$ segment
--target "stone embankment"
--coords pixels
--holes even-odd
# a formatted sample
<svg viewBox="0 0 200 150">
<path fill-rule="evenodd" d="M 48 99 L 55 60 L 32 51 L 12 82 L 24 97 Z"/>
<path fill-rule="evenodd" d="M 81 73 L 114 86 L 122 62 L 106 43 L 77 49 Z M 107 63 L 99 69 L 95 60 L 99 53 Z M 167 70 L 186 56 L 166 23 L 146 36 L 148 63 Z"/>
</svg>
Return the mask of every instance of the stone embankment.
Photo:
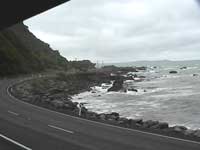
<svg viewBox="0 0 200 150">
<path fill-rule="evenodd" d="M 99 78 L 97 79 L 91 76 L 92 80 L 85 76 L 75 75 L 66 76 L 61 78 L 44 78 L 25 81 L 21 83 L 14 85 L 10 91 L 12 95 L 23 101 L 43 107 L 64 113 L 70 114 L 71 115 L 78 116 L 79 110 L 78 105 L 77 107 L 78 102 L 72 102 L 71 97 L 75 94 L 85 91 L 90 91 L 91 89 L 90 87 L 105 81 L 110 82 L 104 78 Z M 141 119 L 130 119 L 122 117 L 117 113 L 115 112 L 107 114 L 103 113 L 99 114 L 88 110 L 84 107 L 82 107 L 82 112 L 81 117 L 92 120 L 106 123 L 128 128 L 143 130 L 151 132 L 154 132 L 166 135 L 185 138 L 200 138 L 200 130 L 190 130 L 183 126 L 179 126 L 169 127 L 168 123 L 150 120 L 145 121 Z"/>
</svg>

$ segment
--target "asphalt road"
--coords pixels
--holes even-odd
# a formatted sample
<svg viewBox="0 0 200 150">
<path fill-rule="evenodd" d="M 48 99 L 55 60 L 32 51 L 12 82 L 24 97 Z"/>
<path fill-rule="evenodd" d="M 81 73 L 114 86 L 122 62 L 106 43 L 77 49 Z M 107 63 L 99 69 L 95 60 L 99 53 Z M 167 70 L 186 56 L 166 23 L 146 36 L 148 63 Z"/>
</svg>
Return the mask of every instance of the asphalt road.
<svg viewBox="0 0 200 150">
<path fill-rule="evenodd" d="M 122 128 L 95 122 L 82 119 L 58 113 L 41 108 L 13 99 L 7 92 L 7 87 L 16 80 L 6 79 L 4 80 L 0 80 L 0 150 L 12 149 L 16 150 L 20 149 L 33 150 L 200 150 L 200 143 L 191 141 L 172 138 L 164 136 L 160 136 L 155 134 L 147 133 L 135 130 L 127 129 Z M 4 139 L 1 135 L 5 136 Z"/>
</svg>

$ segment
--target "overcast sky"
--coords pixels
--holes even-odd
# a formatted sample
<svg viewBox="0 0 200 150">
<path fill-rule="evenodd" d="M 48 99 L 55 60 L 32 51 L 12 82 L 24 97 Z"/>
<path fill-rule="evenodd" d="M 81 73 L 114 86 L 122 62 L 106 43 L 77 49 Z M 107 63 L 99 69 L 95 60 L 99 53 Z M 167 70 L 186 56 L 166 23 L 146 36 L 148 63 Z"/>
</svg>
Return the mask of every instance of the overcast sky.
<svg viewBox="0 0 200 150">
<path fill-rule="evenodd" d="M 200 59 L 200 8 L 196 0 L 71 0 L 71 1 L 25 21 L 25 24 L 29 26 L 29 29 L 40 39 L 50 44 L 53 49 L 58 49 L 63 56 L 70 60 L 76 59 L 89 59 L 96 63 L 97 60 L 107 62 L 120 62 L 140 60 L 160 60 L 164 59 L 177 60 Z"/>
</svg>

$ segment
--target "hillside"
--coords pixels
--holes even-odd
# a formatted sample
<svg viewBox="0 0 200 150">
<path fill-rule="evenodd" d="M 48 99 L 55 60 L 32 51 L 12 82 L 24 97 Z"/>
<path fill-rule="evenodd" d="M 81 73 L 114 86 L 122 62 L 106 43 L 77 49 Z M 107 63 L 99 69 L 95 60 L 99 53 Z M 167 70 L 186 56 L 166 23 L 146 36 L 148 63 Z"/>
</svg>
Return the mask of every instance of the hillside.
<svg viewBox="0 0 200 150">
<path fill-rule="evenodd" d="M 18 24 L 2 31 L 0 31 L 0 76 L 12 75 L 17 74 L 36 72 L 43 71 L 46 69 L 52 69 L 67 68 L 68 62 L 65 58 L 60 55 L 58 51 L 51 49 L 49 45 L 38 39 L 29 31 L 27 26 L 25 26 L 22 22 Z"/>
</svg>

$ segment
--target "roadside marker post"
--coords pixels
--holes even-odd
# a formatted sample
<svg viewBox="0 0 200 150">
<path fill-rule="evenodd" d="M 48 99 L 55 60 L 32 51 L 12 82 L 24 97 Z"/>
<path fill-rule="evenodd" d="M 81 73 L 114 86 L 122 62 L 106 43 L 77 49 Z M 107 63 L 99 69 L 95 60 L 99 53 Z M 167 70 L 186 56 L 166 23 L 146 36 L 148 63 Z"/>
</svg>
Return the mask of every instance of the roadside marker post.
<svg viewBox="0 0 200 150">
<path fill-rule="evenodd" d="M 81 103 L 80 102 L 77 106 L 79 110 L 79 116 L 81 116 L 82 112 L 82 110 L 83 104 Z"/>
</svg>

